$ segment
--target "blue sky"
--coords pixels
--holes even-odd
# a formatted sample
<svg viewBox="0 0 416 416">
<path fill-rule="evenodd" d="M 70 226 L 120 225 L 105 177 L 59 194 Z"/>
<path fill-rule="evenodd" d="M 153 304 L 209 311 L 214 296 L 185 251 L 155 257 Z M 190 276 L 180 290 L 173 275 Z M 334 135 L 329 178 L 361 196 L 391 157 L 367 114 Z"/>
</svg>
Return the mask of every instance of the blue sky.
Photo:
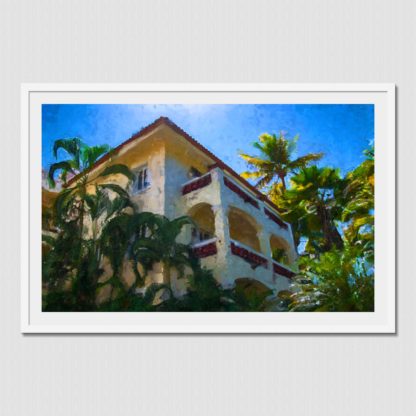
<svg viewBox="0 0 416 416">
<path fill-rule="evenodd" d="M 160 116 L 167 116 L 178 125 L 238 172 L 246 170 L 245 162 L 237 156 L 239 151 L 251 154 L 255 154 L 252 144 L 261 133 L 277 133 L 284 131 L 290 137 L 300 134 L 297 151 L 298 156 L 311 152 L 324 152 L 325 156 L 319 164 L 328 166 L 339 167 L 343 173 L 358 165 L 363 159 L 362 152 L 374 139 L 374 106 L 361 104 L 336 105 L 328 104 L 304 104 L 284 105 L 277 104 L 257 105 L 248 104 L 236 105 L 193 105 L 171 104 L 123 105 L 50 104 L 43 105 L 42 118 L 42 166 L 47 169 L 54 161 L 52 153 L 53 143 L 55 139 L 78 136 L 89 145 L 108 143 L 113 148 Z"/>
</svg>

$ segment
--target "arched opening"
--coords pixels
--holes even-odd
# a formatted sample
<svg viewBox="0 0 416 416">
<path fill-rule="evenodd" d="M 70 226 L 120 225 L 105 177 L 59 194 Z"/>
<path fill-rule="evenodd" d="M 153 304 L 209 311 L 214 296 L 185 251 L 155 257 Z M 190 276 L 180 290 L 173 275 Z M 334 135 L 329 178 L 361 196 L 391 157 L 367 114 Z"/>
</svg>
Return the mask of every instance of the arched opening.
<svg viewBox="0 0 416 416">
<path fill-rule="evenodd" d="M 281 264 L 285 265 L 289 265 L 290 263 L 289 251 L 290 247 L 288 243 L 283 239 L 274 235 L 271 235 L 270 240 L 270 246 L 273 260 L 274 260 Z"/>
<path fill-rule="evenodd" d="M 194 224 L 191 228 L 191 244 L 194 244 L 211 239 L 215 237 L 215 217 L 211 206 L 207 203 L 201 203 L 191 208 L 188 213 L 189 217 L 193 220 Z"/>
<path fill-rule="evenodd" d="M 233 240 L 241 243 L 249 247 L 258 252 L 261 252 L 260 242 L 257 234 L 258 228 L 256 221 L 252 217 L 246 213 L 236 208 L 232 207 L 229 212 L 228 216 L 230 237 Z"/>
<path fill-rule="evenodd" d="M 235 293 L 239 304 L 243 309 L 245 311 L 257 311 L 262 310 L 262 306 L 267 297 L 273 293 L 273 291 L 265 285 L 259 281 L 254 279 L 248 278 L 239 278 L 235 280 Z"/>
</svg>

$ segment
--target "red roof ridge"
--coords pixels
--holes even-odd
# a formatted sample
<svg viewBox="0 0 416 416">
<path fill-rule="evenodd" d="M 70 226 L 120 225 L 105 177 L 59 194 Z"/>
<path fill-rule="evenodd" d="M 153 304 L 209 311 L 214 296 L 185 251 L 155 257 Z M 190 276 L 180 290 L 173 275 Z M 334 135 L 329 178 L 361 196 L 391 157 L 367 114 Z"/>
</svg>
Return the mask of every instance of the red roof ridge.
<svg viewBox="0 0 416 416">
<path fill-rule="evenodd" d="M 233 176 L 245 186 L 257 195 L 258 198 L 262 200 L 279 213 L 278 207 L 267 197 L 234 170 L 215 155 L 204 146 L 166 116 L 161 116 L 153 122 L 134 134 L 128 139 L 100 158 L 90 167 L 83 172 L 89 172 L 108 160 L 113 155 L 118 153 L 121 149 L 135 140 L 149 133 L 154 129 L 162 125 L 166 125 L 208 156 L 214 160 L 216 165 Z M 80 173 L 69 180 L 66 186 L 70 185 L 79 178 Z"/>
</svg>

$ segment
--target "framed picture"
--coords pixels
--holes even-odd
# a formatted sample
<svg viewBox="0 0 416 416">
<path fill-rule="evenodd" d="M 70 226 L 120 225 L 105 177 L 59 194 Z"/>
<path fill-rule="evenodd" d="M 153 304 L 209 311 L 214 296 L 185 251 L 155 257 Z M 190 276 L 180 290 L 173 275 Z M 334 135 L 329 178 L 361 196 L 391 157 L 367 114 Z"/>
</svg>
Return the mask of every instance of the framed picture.
<svg viewBox="0 0 416 416">
<path fill-rule="evenodd" d="M 395 85 L 388 84 L 27 84 L 22 86 L 21 198 L 22 237 L 21 328 L 24 333 L 395 333 Z"/>
</svg>

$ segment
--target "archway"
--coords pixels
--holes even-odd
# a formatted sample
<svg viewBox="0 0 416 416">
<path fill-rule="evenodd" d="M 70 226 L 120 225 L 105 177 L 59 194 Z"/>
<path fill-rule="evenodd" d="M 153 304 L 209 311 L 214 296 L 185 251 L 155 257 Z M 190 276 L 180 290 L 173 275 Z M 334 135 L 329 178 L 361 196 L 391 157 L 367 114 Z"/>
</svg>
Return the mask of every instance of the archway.
<svg viewBox="0 0 416 416">
<path fill-rule="evenodd" d="M 277 262 L 285 265 L 289 265 L 291 261 L 289 256 L 290 248 L 289 244 L 282 238 L 278 237 L 274 235 L 270 235 L 270 246 L 273 260 L 277 261 Z"/>
<path fill-rule="evenodd" d="M 231 207 L 228 215 L 230 238 L 247 246 L 258 252 L 261 252 L 261 248 L 258 236 L 258 226 L 255 220 L 248 214 L 243 211 L 238 209 L 234 207 Z"/>
<path fill-rule="evenodd" d="M 211 205 L 207 203 L 200 203 L 193 207 L 189 210 L 188 215 L 193 221 L 195 225 L 191 229 L 191 243 L 195 244 L 215 237 L 215 217 Z"/>
<path fill-rule="evenodd" d="M 249 278 L 239 278 L 235 280 L 235 292 L 237 297 L 238 303 L 242 306 L 244 311 L 257 311 L 262 310 L 262 306 L 267 297 L 269 296 L 274 292 L 272 290 L 261 282 L 255 279 Z"/>
</svg>

